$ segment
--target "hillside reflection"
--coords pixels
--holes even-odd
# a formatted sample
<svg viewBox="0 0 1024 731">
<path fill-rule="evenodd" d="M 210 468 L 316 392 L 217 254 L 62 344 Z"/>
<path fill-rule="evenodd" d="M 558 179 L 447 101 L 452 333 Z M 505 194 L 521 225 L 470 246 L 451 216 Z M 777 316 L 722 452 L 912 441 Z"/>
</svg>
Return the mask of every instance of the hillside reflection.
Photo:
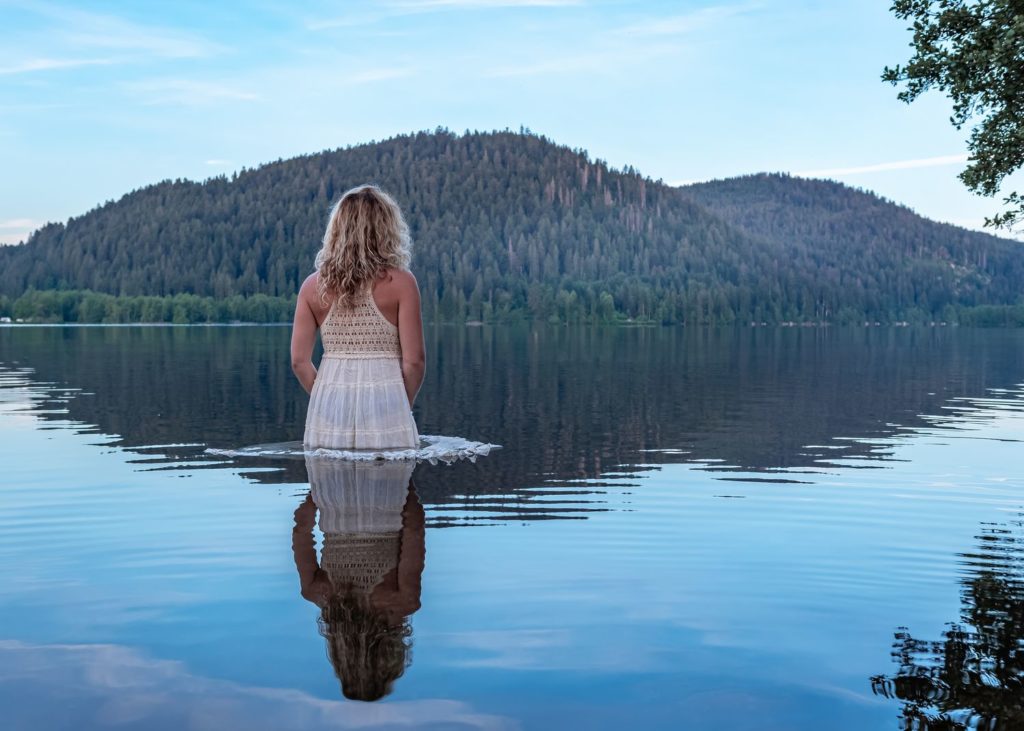
<svg viewBox="0 0 1024 731">
<path fill-rule="evenodd" d="M 915 638 L 906 627 L 897 631 L 892 655 L 899 668 L 894 675 L 872 677 L 872 689 L 876 694 L 902 701 L 901 728 L 908 731 L 1024 728 L 1024 523 L 1017 521 L 1007 525 L 986 525 L 978 537 L 976 551 L 960 555 L 968 571 L 961 593 L 962 609 L 959 619 L 949 624 L 941 639 L 932 641 Z"/>
<path fill-rule="evenodd" d="M 426 472 L 416 485 L 426 504 L 448 504 L 486 515 L 496 511 L 524 518 L 581 517 L 602 507 L 600 481 L 611 471 L 635 472 L 668 462 L 689 462 L 748 481 L 793 481 L 801 470 L 823 471 L 836 464 L 885 467 L 893 437 L 906 430 L 940 428 L 955 398 L 962 407 L 998 388 L 1012 389 L 1024 375 L 1024 350 L 1019 332 L 929 328 L 684 330 L 668 328 L 428 327 L 428 375 L 416 409 L 421 431 L 501 444 L 504 448 L 476 464 Z M 202 454 L 206 446 L 228 448 L 300 439 L 307 398 L 291 376 L 288 355 L 289 329 L 282 327 L 59 328 L 0 328 L 0 367 L 38 388 L 31 409 L 45 420 L 77 422 L 82 430 L 117 436 L 115 444 L 136 453 L 138 469 L 216 468 L 224 463 Z M 241 459 L 231 464 L 254 482 L 305 483 L 308 478 L 302 461 L 270 462 Z M 525 488 L 551 487 L 570 508 L 556 510 Z"/>
</svg>

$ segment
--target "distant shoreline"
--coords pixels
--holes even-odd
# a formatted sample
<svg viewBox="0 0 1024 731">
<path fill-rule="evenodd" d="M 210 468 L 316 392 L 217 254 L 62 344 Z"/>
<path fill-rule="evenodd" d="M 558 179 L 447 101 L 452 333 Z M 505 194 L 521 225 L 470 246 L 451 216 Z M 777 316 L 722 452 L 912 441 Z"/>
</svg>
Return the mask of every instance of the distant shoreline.
<svg viewBox="0 0 1024 731">
<path fill-rule="evenodd" d="M 259 326 L 286 327 L 290 326 L 291 322 L 233 322 L 185 323 L 161 322 L 111 323 L 46 322 L 0 322 L 0 328 L 11 329 L 34 327 L 57 328 L 61 327 L 94 328 L 102 327 L 109 328 L 123 328 L 146 327 L 162 328 L 179 327 L 250 327 Z"/>
<path fill-rule="evenodd" d="M 827 322 L 813 323 L 788 322 L 772 323 L 759 323 L 701 324 L 692 325 L 645 322 L 629 322 L 593 323 L 589 322 L 567 323 L 558 323 L 524 320 L 500 322 L 424 322 L 424 328 L 443 327 L 458 327 L 472 329 L 487 327 L 496 328 L 531 326 L 539 326 L 553 328 L 575 326 L 618 329 L 633 328 L 701 330 L 722 329 L 779 330 L 862 329 L 886 329 L 890 328 L 907 329 L 1021 329 L 1024 324 L 971 324 L 936 322 L 913 323 L 903 322 L 844 323 L 840 324 Z M 288 328 L 292 322 L 211 322 L 189 323 L 154 322 L 117 323 L 27 322 L 0 322 L 0 329 L 47 328 L 194 328 L 273 327 Z"/>
<path fill-rule="evenodd" d="M 294 295 L 287 297 L 261 294 L 206 297 L 185 293 L 170 295 L 117 295 L 86 290 L 30 290 L 13 299 L 0 295 L 0 325 L 222 325 L 291 324 L 296 300 Z M 704 310 L 693 320 L 665 320 L 654 317 L 629 317 L 619 303 L 609 297 L 604 310 L 590 315 L 569 310 L 556 315 L 521 307 L 485 318 L 443 318 L 425 313 L 424 322 L 430 324 L 455 324 L 470 327 L 524 323 L 559 325 L 611 325 L 621 327 L 711 327 L 722 326 L 755 327 L 822 327 L 935 326 L 1024 327 L 1024 304 L 945 305 L 938 311 L 910 308 L 888 312 L 860 312 L 847 308 L 829 317 L 803 320 L 789 312 L 764 313 L 761 317 L 716 317 Z"/>
</svg>

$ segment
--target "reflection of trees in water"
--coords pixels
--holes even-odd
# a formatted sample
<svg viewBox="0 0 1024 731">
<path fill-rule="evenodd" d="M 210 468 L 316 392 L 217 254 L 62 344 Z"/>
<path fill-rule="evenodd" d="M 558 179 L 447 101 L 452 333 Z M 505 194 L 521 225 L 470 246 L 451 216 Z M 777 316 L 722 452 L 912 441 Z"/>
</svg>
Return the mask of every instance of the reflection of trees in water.
<svg viewBox="0 0 1024 731">
<path fill-rule="evenodd" d="M 922 329 L 755 329 L 452 327 L 428 328 L 428 374 L 417 408 L 421 433 L 458 435 L 505 445 L 520 477 L 593 478 L 619 464 L 708 459 L 751 471 L 816 465 L 823 456 L 872 456 L 873 448 L 856 440 L 893 435 L 896 426 L 924 426 L 919 414 L 940 413 L 950 396 L 981 396 L 988 388 L 1014 386 L 1024 372 L 1019 332 Z M 306 399 L 290 373 L 287 328 L 275 327 L 203 328 L 38 328 L 0 331 L 0 360 L 33 368 L 39 380 L 78 387 L 88 392 L 67 404 L 71 418 L 97 425 L 103 433 L 120 435 L 126 447 L 188 442 L 231 447 L 301 439 Z M 686 449 L 684 457 L 640 450 Z"/>
<path fill-rule="evenodd" d="M 951 396 L 981 396 L 988 388 L 1013 386 L 1024 372 L 1024 355 L 1018 332 L 922 329 L 719 329 L 554 327 L 440 327 L 428 328 L 428 375 L 416 409 L 421 433 L 457 435 L 505 445 L 479 464 L 427 470 L 417 477 L 421 498 L 439 521 L 487 520 L 491 515 L 524 519 L 580 517 L 603 508 L 602 488 L 592 480 L 620 466 L 687 460 L 716 460 L 715 469 L 771 470 L 820 466 L 835 457 L 887 458 L 870 441 L 908 427 L 930 426 L 920 415 L 942 413 Z M 139 453 L 138 469 L 199 469 L 203 446 L 232 447 L 300 439 L 307 399 L 290 374 L 287 327 L 149 328 L 33 328 L 0 330 L 0 361 L 33 369 L 32 381 L 79 387 L 84 393 L 58 405 L 68 413 L 40 414 L 45 419 L 73 419 L 119 437 L 121 445 Z M 265 483 L 303 483 L 307 478 L 301 461 L 236 460 L 246 478 Z M 558 490 L 558 505 L 544 499 L 540 485 Z"/>
<path fill-rule="evenodd" d="M 971 568 L 961 593 L 963 605 L 959 621 L 950 624 L 940 641 L 927 641 L 914 638 L 906 628 L 897 631 L 892 657 L 900 667 L 894 676 L 878 676 L 872 679 L 872 689 L 876 694 L 903 701 L 901 723 L 906 730 L 1024 729 L 1024 538 L 1023 523 L 1018 521 L 1009 526 L 989 525 L 978 538 L 979 546 L 976 552 L 963 555 L 964 563 Z"/>
<path fill-rule="evenodd" d="M 476 464 L 421 470 L 416 477 L 421 501 L 430 505 L 433 524 L 500 519 L 582 518 L 605 507 L 605 489 L 594 481 L 605 473 L 665 462 L 712 461 L 715 470 L 766 471 L 764 479 L 777 480 L 774 470 L 804 467 L 819 468 L 834 458 L 857 457 L 884 464 L 888 449 L 871 443 L 905 428 L 933 427 L 922 415 L 943 413 L 952 396 L 981 396 L 988 388 L 1013 386 L 1024 372 L 1020 332 L 923 329 L 720 329 L 560 327 L 439 327 L 427 328 L 428 373 L 416 410 L 422 434 L 456 435 L 505 446 Z M 40 414 L 43 419 L 74 419 L 120 437 L 120 444 L 137 453 L 137 469 L 200 469 L 203 459 L 213 469 L 222 464 L 202 454 L 203 446 L 234 447 L 301 439 L 307 398 L 290 373 L 288 327 L 150 328 L 56 328 L 0 329 L 0 362 L 34 368 L 32 380 L 80 387 L 85 393 L 56 405 L 68 413 Z M 302 461 L 234 460 L 246 478 L 263 483 L 304 483 L 307 478 Z"/>
</svg>

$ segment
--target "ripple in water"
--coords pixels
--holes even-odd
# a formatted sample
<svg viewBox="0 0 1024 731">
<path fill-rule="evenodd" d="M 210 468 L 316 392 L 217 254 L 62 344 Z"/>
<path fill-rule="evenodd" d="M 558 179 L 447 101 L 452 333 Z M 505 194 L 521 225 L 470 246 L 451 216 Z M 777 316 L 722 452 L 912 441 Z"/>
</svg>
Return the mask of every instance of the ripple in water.
<svg viewBox="0 0 1024 731">
<path fill-rule="evenodd" d="M 233 449 L 207 448 L 206 453 L 219 456 L 236 457 L 265 457 L 279 459 L 302 459 L 312 457 L 350 461 L 403 461 L 407 460 L 424 461 L 434 464 L 441 462 L 448 464 L 463 460 L 474 462 L 478 457 L 488 455 L 493 449 L 499 449 L 501 445 L 471 441 L 460 437 L 421 435 L 418 449 L 359 450 L 343 450 L 323 448 L 305 449 L 301 441 L 292 441 L 255 445 Z"/>
</svg>

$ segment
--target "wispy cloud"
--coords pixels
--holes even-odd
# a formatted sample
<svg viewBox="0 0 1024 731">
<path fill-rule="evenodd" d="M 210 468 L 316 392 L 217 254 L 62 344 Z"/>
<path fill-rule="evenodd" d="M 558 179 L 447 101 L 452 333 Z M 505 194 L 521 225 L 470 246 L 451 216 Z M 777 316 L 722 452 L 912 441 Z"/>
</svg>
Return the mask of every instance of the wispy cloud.
<svg viewBox="0 0 1024 731">
<path fill-rule="evenodd" d="M 205 165 L 215 167 L 222 167 L 227 166 L 231 164 L 231 160 L 216 158 L 205 160 Z"/>
<path fill-rule="evenodd" d="M 14 219 L 0 220 L 0 230 L 15 228 L 33 228 L 43 224 L 42 222 L 27 218 L 18 218 Z"/>
<path fill-rule="evenodd" d="M 140 97 L 144 104 L 153 105 L 173 104 L 180 105 L 202 105 L 227 101 L 255 101 L 260 99 L 259 95 L 248 90 L 225 84 L 177 78 L 167 78 L 125 83 L 124 88 Z"/>
<path fill-rule="evenodd" d="M 542 629 L 521 628 L 502 630 L 472 630 L 434 635 L 438 644 L 472 652 L 454 652 L 449 664 L 459 667 L 558 672 L 584 669 L 588 672 L 643 672 L 661 669 L 665 662 L 656 654 L 634 645 L 613 642 L 570 653 L 565 650 L 571 647 L 579 648 L 579 641 L 571 629 Z"/>
<path fill-rule="evenodd" d="M 483 69 L 477 75 L 486 78 L 498 78 L 587 73 L 592 74 L 621 71 L 643 65 L 670 56 L 677 56 L 680 50 L 676 44 L 655 42 L 642 44 L 629 42 L 604 44 L 597 50 L 538 58 L 536 54 L 522 54 L 522 58 L 517 61 Z"/>
<path fill-rule="evenodd" d="M 1012 239 L 1024 242 L 1024 229 L 1015 228 L 1011 229 L 1001 229 L 997 230 L 989 227 L 984 227 L 984 217 L 946 217 L 938 214 L 934 220 L 963 228 L 972 230 L 997 236 L 1001 238 Z"/>
<path fill-rule="evenodd" d="M 199 38 L 157 29 L 151 29 L 127 23 L 108 23 L 105 27 L 96 29 L 91 32 L 70 32 L 63 34 L 67 41 L 77 46 L 99 48 L 109 51 L 121 51 L 168 59 L 195 58 L 207 57 L 224 48 Z"/>
<path fill-rule="evenodd" d="M 791 173 L 798 177 L 818 178 L 841 177 L 868 173 L 936 167 L 965 163 L 968 159 L 967 154 L 960 154 L 908 160 L 887 162 L 851 167 L 808 170 Z M 667 181 L 668 186 L 686 186 L 706 182 L 710 178 L 699 178 L 695 179 L 683 179 Z"/>
<path fill-rule="evenodd" d="M 447 11 L 466 10 L 548 8 L 579 7 L 585 5 L 585 0 L 397 0 L 379 5 L 372 13 L 361 10 L 340 16 L 307 20 L 305 24 L 308 30 L 323 30 L 367 25 L 397 16 Z"/>
<path fill-rule="evenodd" d="M 75 65 L 125 63 L 145 58 L 172 59 L 201 58 L 226 50 L 224 47 L 192 32 L 172 27 L 132 21 L 116 15 L 92 12 L 46 2 L 25 3 L 20 8 L 43 20 L 42 24 L 25 48 L 34 49 L 52 47 L 63 52 L 78 51 L 87 54 L 99 51 L 105 55 L 103 59 L 70 59 L 40 68 L 61 68 Z M 17 49 L 8 45 L 7 52 L 17 54 Z M 30 62 L 23 62 L 17 65 L 27 66 Z"/>
<path fill-rule="evenodd" d="M 395 2 L 388 3 L 389 7 L 423 10 L 460 8 L 505 8 L 528 7 L 554 7 L 579 6 L 584 4 L 583 0 L 399 0 Z"/>
<path fill-rule="evenodd" d="M 326 18 L 308 19 L 305 22 L 305 26 L 308 30 L 315 31 L 354 27 L 372 24 L 385 18 L 387 14 L 379 13 L 360 13 L 349 15 Z"/>
<path fill-rule="evenodd" d="M 981 217 L 949 217 L 941 219 L 942 222 L 963 228 L 982 231 L 983 230 L 988 233 L 992 233 L 992 229 L 984 230 L 984 219 Z"/>
<path fill-rule="evenodd" d="M 520 60 L 484 69 L 479 74 L 484 77 L 499 78 L 571 73 L 590 73 L 620 69 L 667 56 L 678 55 L 683 49 L 675 37 L 706 30 L 711 26 L 725 19 L 745 12 L 759 6 L 748 3 L 697 9 L 691 12 L 661 17 L 650 17 L 634 23 L 616 27 L 607 27 L 590 38 L 585 51 L 558 55 L 543 54 L 540 58 L 537 54 L 524 55 Z M 450 3 L 483 3 L 488 0 L 423 0 L 423 2 Z"/>
<path fill-rule="evenodd" d="M 113 58 L 33 58 L 0 67 L 0 75 L 11 75 L 43 71 L 76 68 L 86 66 L 107 65 L 117 62 Z"/>
<path fill-rule="evenodd" d="M 409 728 L 422 725 L 437 728 L 460 728 L 484 731 L 512 731 L 516 726 L 511 719 L 482 712 L 465 702 L 441 698 L 425 698 L 372 704 L 317 697 L 296 689 L 248 685 L 191 673 L 183 662 L 148 657 L 128 647 L 113 645 L 35 645 L 0 639 L 0 668 L 18 668 L 16 673 L 7 672 L 0 680 L 16 677 L 28 728 L 50 728 L 62 723 L 64 712 L 61 705 L 47 702 L 53 684 L 57 684 L 68 704 L 83 711 L 82 725 L 95 725 L 98 719 L 108 725 L 181 728 L 194 727 L 196 718 L 202 718 L 208 728 L 244 728 L 254 731 L 272 731 L 283 728 L 354 729 Z"/>
<path fill-rule="evenodd" d="M 341 80 L 344 84 L 363 84 L 392 79 L 409 77 L 413 75 L 413 69 L 399 67 L 393 68 L 388 68 L 369 69 L 346 74 Z"/>
<path fill-rule="evenodd" d="M 868 173 L 944 166 L 964 163 L 969 159 L 967 154 L 959 154 L 907 160 L 897 161 L 850 167 L 810 170 L 792 173 L 802 177 L 838 177 Z"/>
<path fill-rule="evenodd" d="M 702 8 L 686 13 L 662 17 L 655 17 L 624 26 L 617 30 L 616 34 L 628 36 L 662 36 L 681 35 L 703 30 L 721 21 L 756 9 L 760 5 L 748 3 L 749 4 L 728 5 Z"/>
<path fill-rule="evenodd" d="M 0 245 L 5 245 L 16 244 L 27 239 L 30 233 L 44 224 L 44 222 L 28 218 L 17 218 L 13 219 L 0 220 Z"/>
<path fill-rule="evenodd" d="M 594 53 L 574 56 L 558 57 L 534 62 L 504 65 L 487 69 L 481 72 L 483 77 L 500 78 L 528 76 L 547 74 L 573 73 L 583 71 L 597 71 L 614 65 L 615 61 L 608 53 Z"/>
</svg>

